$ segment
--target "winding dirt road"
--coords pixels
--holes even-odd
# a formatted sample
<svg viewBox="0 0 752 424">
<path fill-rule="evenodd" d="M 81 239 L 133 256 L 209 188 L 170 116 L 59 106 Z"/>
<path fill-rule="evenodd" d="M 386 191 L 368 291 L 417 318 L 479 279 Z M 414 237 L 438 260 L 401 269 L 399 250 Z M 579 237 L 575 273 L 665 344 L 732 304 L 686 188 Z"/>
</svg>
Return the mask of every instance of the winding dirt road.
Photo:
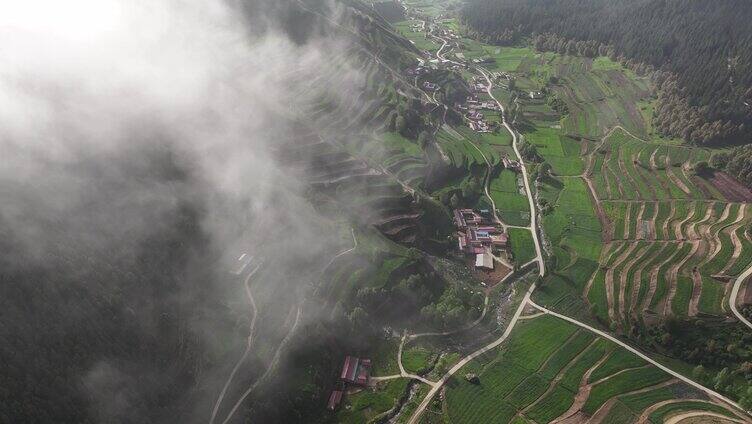
<svg viewBox="0 0 752 424">
<path fill-rule="evenodd" d="M 737 308 L 737 302 L 740 288 L 745 281 L 752 276 L 752 264 L 750 264 L 750 267 L 740 275 L 737 278 L 734 283 L 731 293 L 729 297 L 729 305 L 732 312 L 741 322 L 749 328 L 752 329 L 752 323 L 748 320 L 741 314 Z"/>
<path fill-rule="evenodd" d="M 249 282 L 253 275 L 257 272 L 261 265 L 260 263 L 249 273 L 244 282 L 245 292 L 251 307 L 251 317 L 250 328 L 246 343 L 245 350 L 234 366 L 219 395 L 216 401 L 210 418 L 209 423 L 212 424 L 216 418 L 219 408 L 234 377 L 241 365 L 246 359 L 250 351 L 252 345 L 253 337 L 255 333 L 255 327 L 257 316 L 257 308 L 252 294 L 250 288 Z"/>
</svg>

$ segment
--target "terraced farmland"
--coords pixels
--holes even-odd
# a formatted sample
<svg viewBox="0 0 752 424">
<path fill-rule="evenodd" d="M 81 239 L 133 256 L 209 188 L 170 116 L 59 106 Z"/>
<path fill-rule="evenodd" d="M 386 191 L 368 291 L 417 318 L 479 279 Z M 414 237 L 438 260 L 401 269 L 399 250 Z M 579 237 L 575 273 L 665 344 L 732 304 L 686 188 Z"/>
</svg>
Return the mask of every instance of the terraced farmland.
<svg viewBox="0 0 752 424">
<path fill-rule="evenodd" d="M 625 422 L 633 422 L 642 415 L 653 417 L 666 413 L 666 399 L 683 399 L 687 401 L 672 403 L 674 411 L 716 411 L 727 416 L 734 416 L 735 412 L 707 398 L 704 394 L 693 389 L 610 342 L 549 315 L 524 320 L 517 324 L 508 342 L 498 350 L 489 352 L 468 364 L 448 383 L 442 409 L 447 415 L 443 418 L 453 423 L 496 422 L 549 422 L 557 420 L 574 423 L 608 415 L 628 418 Z M 470 374 L 478 375 L 477 381 L 462 377 Z"/>
<path fill-rule="evenodd" d="M 614 260 L 604 262 L 587 293 L 591 304 L 595 304 L 601 320 L 625 328 L 638 317 L 648 322 L 660 321 L 669 316 L 723 315 L 730 280 L 749 266 L 752 251 L 747 230 L 752 219 L 749 205 L 729 202 L 716 191 L 709 189 L 707 182 L 692 173 L 691 164 L 708 158 L 705 150 L 655 144 L 636 139 L 621 129 L 615 129 L 589 154 L 587 179 L 593 196 L 601 213 L 600 219 L 605 230 L 603 256 Z M 627 254 L 614 255 L 626 249 Z"/>
</svg>

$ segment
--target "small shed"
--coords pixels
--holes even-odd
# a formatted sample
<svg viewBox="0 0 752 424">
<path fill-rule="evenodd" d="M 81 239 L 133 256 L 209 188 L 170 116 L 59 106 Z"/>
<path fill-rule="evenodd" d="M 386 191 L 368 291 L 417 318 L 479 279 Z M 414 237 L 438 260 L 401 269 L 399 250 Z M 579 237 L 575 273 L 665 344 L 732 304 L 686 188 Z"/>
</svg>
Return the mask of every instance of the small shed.
<svg viewBox="0 0 752 424">
<path fill-rule="evenodd" d="M 476 255 L 475 267 L 482 269 L 493 270 L 494 268 L 493 259 L 490 253 L 486 252 L 482 253 Z"/>
</svg>

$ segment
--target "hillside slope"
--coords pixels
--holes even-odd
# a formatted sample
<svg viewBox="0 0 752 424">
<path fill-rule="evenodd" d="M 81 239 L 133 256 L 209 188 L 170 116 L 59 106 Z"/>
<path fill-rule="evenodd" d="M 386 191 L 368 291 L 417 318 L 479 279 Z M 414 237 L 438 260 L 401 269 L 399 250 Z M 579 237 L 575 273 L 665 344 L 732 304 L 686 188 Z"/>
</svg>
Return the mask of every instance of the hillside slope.
<svg viewBox="0 0 752 424">
<path fill-rule="evenodd" d="M 742 1 L 730 1 L 721 3 L 635 0 L 624 1 L 566 0 L 473 0 L 461 11 L 464 22 L 485 39 L 502 44 L 520 43 L 526 37 L 546 34 L 543 38 L 535 40 L 538 48 L 588 56 L 607 55 L 613 58 L 621 57 L 639 72 L 650 72 L 653 68 L 668 72 L 672 75 L 656 75 L 656 82 L 662 90 L 661 104 L 656 111 L 664 133 L 701 144 L 738 143 L 749 141 L 752 113 L 752 35 L 750 24 L 752 17 L 752 4 Z"/>
</svg>

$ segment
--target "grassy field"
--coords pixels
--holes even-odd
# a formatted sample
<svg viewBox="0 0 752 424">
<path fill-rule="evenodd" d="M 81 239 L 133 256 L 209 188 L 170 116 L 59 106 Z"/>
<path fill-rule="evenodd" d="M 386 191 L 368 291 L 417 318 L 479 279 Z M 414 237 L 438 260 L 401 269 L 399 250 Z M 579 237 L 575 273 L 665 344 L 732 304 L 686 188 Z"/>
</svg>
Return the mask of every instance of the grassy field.
<svg viewBox="0 0 752 424">
<path fill-rule="evenodd" d="M 425 371 L 436 356 L 436 353 L 425 347 L 419 346 L 411 346 L 403 351 L 402 360 L 403 367 L 410 373 L 421 374 Z"/>
</svg>

